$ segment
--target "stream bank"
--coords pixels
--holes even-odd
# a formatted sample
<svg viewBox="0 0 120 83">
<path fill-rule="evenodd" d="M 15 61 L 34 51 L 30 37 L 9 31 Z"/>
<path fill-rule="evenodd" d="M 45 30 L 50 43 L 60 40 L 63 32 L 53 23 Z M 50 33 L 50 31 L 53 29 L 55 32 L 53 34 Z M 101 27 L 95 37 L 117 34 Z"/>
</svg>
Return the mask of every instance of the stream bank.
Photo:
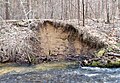
<svg viewBox="0 0 120 83">
<path fill-rule="evenodd" d="M 117 49 L 120 51 L 116 41 L 103 32 L 100 31 L 89 26 L 84 26 L 86 27 L 79 26 L 75 23 L 71 22 L 66 22 L 62 20 L 44 19 L 35 19 L 31 20 L 11 21 L 6 21 L 6 24 L 3 23 L 0 27 L 0 61 L 1 63 L 5 63 L 14 62 L 20 65 L 29 65 L 40 64 L 48 62 L 56 62 L 54 63 L 61 61 L 73 61 L 77 62 L 81 66 L 86 66 L 105 67 L 120 67 L 120 61 L 119 57 L 113 56 L 114 54 L 110 56 L 106 53 L 113 52 Z"/>
</svg>

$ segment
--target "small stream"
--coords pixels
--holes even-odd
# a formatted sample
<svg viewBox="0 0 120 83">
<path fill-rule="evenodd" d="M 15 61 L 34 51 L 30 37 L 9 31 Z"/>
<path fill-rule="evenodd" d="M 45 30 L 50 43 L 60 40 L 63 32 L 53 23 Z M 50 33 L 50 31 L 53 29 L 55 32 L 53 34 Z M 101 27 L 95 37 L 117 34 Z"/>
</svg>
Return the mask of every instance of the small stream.
<svg viewBox="0 0 120 83">
<path fill-rule="evenodd" d="M 60 69 L 53 69 L 42 71 L 30 71 L 29 73 L 27 69 L 26 71 L 28 72 L 22 73 L 15 73 L 14 71 L 12 72 L 7 73 L 3 75 L 0 75 L 0 83 L 120 83 L 120 68 L 112 68 L 110 69 L 106 68 L 90 67 L 76 67 L 76 68 Z"/>
</svg>

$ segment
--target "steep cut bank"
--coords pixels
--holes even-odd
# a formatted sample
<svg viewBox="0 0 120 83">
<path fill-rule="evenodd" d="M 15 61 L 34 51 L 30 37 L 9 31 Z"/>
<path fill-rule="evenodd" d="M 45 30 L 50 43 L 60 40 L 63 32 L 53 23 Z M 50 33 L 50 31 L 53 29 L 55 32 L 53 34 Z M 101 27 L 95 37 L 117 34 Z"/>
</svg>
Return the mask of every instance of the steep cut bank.
<svg viewBox="0 0 120 83">
<path fill-rule="evenodd" d="M 113 48 L 118 48 L 116 47 L 115 46 L 116 42 L 111 39 L 105 34 L 96 30 L 94 30 L 88 26 L 86 27 L 79 26 L 74 23 L 70 22 L 66 22 L 59 20 L 53 21 L 55 20 L 30 20 L 24 21 L 26 20 L 22 21 L 6 21 L 6 22 L 5 26 L 4 23 L 0 28 L 0 62 L 15 62 L 24 64 L 27 63 L 32 64 L 44 62 L 49 61 L 57 61 L 64 60 L 72 58 L 72 59 L 78 57 L 83 56 L 81 55 L 86 55 L 84 58 L 86 57 L 93 58 L 94 51 L 96 51 L 102 48 L 107 48 L 111 46 Z"/>
</svg>

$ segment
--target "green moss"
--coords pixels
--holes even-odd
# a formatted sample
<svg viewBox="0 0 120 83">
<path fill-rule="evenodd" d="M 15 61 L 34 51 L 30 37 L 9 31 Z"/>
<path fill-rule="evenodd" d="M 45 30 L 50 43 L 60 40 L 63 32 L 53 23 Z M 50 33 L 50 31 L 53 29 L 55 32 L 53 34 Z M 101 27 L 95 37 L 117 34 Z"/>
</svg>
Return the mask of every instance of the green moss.
<svg viewBox="0 0 120 83">
<path fill-rule="evenodd" d="M 96 56 L 101 57 L 99 56 L 103 56 L 106 51 L 105 49 L 103 49 L 99 50 L 96 54 L 95 52 Z"/>
<path fill-rule="evenodd" d="M 113 61 L 109 62 L 106 66 L 107 67 L 120 67 L 120 61 Z"/>
<path fill-rule="evenodd" d="M 94 61 L 88 64 L 85 65 L 88 66 L 96 67 L 109 68 L 115 68 L 120 67 L 120 60 L 115 60 L 117 61 L 109 61 L 106 63 L 102 63 L 98 61 Z"/>
<path fill-rule="evenodd" d="M 91 65 L 92 66 L 96 67 L 100 65 L 100 62 L 98 61 L 93 61 Z"/>
<path fill-rule="evenodd" d="M 29 57 L 31 58 L 31 63 L 36 63 L 36 57 L 34 56 Z"/>
<path fill-rule="evenodd" d="M 113 68 L 120 67 L 120 61 L 116 60 L 118 61 L 111 61 L 105 64 L 102 63 L 98 61 L 94 61 L 90 64 L 88 66 L 98 67 L 109 68 Z"/>
</svg>

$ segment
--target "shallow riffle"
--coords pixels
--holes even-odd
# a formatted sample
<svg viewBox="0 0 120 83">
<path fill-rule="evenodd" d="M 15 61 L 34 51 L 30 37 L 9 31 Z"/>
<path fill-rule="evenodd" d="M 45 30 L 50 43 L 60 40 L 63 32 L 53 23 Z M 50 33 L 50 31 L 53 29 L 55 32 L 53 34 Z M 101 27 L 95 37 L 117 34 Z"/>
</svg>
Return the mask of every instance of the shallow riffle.
<svg viewBox="0 0 120 83">
<path fill-rule="evenodd" d="M 0 78 L 1 82 L 0 83 L 120 83 L 120 68 L 104 68 L 92 67 L 88 67 L 74 66 L 74 67 L 54 68 L 46 70 L 36 69 L 33 67 L 22 67 L 26 70 L 22 71 L 24 70 L 17 72 L 14 71 L 8 72 L 6 74 L 0 75 Z M 1 67 L 0 71 L 2 69 Z"/>
</svg>

